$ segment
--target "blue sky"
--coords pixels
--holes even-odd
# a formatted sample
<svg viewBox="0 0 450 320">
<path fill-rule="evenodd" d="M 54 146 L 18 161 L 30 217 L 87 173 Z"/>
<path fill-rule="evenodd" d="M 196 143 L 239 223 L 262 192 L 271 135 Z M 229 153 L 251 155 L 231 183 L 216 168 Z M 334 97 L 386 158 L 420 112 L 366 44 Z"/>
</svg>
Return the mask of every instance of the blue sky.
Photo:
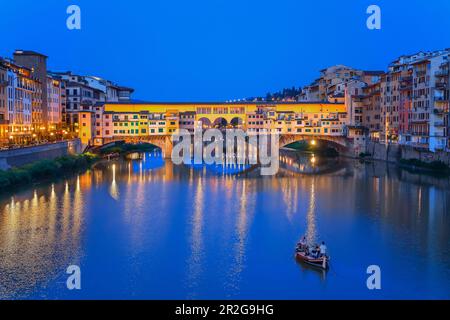
<svg viewBox="0 0 450 320">
<path fill-rule="evenodd" d="M 152 101 L 219 101 L 260 95 L 286 87 L 306 85 L 317 77 L 319 70 L 332 64 L 344 64 L 364 69 L 386 69 L 388 63 L 401 54 L 450 47 L 450 0 L 342 0 L 338 1 L 274 0 L 139 0 L 116 1 L 96 0 L 31 0 L 13 1 L 2 0 L 0 56 L 11 56 L 15 48 L 39 51 L 49 56 L 49 69 L 54 70 L 71 70 L 77 73 L 101 76 L 136 89 L 135 98 Z M 66 27 L 66 8 L 72 4 L 80 5 L 82 17 L 82 30 L 70 32 Z M 371 4 L 378 4 L 382 11 L 382 29 L 373 31 L 366 29 L 366 9 Z"/>
</svg>

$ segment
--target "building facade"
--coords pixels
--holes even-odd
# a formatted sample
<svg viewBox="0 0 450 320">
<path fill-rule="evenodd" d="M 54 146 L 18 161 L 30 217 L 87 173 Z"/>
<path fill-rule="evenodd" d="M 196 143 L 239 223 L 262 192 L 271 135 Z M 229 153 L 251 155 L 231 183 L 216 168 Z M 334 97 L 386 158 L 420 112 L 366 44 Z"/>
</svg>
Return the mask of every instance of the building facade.
<svg viewBox="0 0 450 320">
<path fill-rule="evenodd" d="M 0 82 L 0 101 L 1 144 L 19 144 L 32 142 L 37 136 L 37 130 L 34 126 L 33 117 L 35 109 L 34 108 L 36 101 L 41 101 L 41 85 L 32 69 L 17 65 L 14 61 L 5 59 L 0 59 L 0 79 L 5 79 Z"/>
<path fill-rule="evenodd" d="M 9 120 L 8 119 L 8 100 L 7 95 L 8 91 L 8 87 L 7 68 L 0 61 L 0 145 L 8 143 L 9 136 L 8 133 Z"/>
<path fill-rule="evenodd" d="M 38 82 L 38 89 L 37 89 L 39 97 L 38 101 L 34 104 L 34 108 L 33 112 L 34 116 L 34 123 L 37 128 L 42 126 L 47 127 L 48 123 L 48 113 L 47 108 L 48 104 L 47 97 L 47 56 L 33 51 L 16 50 L 13 55 L 15 63 L 21 66 L 25 67 L 29 69 L 33 72 L 35 78 Z"/>
</svg>

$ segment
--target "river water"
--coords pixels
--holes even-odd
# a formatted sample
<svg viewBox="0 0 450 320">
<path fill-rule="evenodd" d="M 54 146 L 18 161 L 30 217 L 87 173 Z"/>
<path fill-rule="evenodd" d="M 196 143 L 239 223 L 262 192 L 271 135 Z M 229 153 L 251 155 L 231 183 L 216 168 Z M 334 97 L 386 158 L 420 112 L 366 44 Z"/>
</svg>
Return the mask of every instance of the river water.
<svg viewBox="0 0 450 320">
<path fill-rule="evenodd" d="M 163 160 L 159 152 L 145 153 L 141 159 L 123 160 L 99 164 L 96 168 L 80 175 L 9 194 L 0 197 L 0 299 L 55 299 L 348 299 L 412 299 L 450 298 L 450 179 L 406 172 L 381 162 L 369 163 L 339 159 L 323 159 L 306 154 L 282 153 L 279 173 L 273 177 L 263 177 L 248 168 L 193 165 L 178 166 Z M 305 234 L 312 241 L 326 241 L 331 259 L 331 269 L 326 273 L 298 263 L 293 256 L 295 244 Z M 66 269 L 71 265 L 78 265 L 81 271 L 81 290 L 68 291 Z M 381 270 L 381 290 L 368 290 L 366 283 L 369 265 L 378 265 Z"/>
</svg>

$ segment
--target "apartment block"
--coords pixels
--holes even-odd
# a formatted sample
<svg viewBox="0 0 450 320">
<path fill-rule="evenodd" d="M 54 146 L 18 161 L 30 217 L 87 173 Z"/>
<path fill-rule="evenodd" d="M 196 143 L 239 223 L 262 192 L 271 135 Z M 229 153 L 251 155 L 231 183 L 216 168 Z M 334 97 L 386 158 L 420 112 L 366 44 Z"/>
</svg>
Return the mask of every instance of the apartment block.
<svg viewBox="0 0 450 320">
<path fill-rule="evenodd" d="M 0 63 L 0 144 L 8 143 L 8 137 L 9 139 L 8 130 L 8 126 L 9 122 L 8 117 L 8 110 L 7 105 L 8 107 L 7 90 L 8 85 L 7 74 L 7 68 Z"/>
<path fill-rule="evenodd" d="M 0 101 L 2 136 L 2 143 L 30 143 L 39 132 L 33 125 L 33 108 L 36 102 L 41 100 L 41 85 L 34 72 L 34 70 L 18 65 L 14 61 L 6 59 L 0 59 L 1 72 L 0 79 L 2 79 L 0 87 Z"/>
<path fill-rule="evenodd" d="M 27 68 L 33 72 L 35 78 L 39 84 L 37 89 L 39 97 L 39 101 L 34 102 L 33 117 L 33 122 L 36 127 L 47 126 L 48 124 L 48 115 L 47 108 L 48 104 L 47 97 L 47 56 L 33 51 L 19 50 L 15 50 L 13 57 L 15 62 L 19 65 Z"/>
<path fill-rule="evenodd" d="M 408 145 L 432 151 L 448 150 L 449 77 L 448 68 L 450 57 L 450 49 L 431 52 L 423 52 L 413 55 L 400 57 L 390 65 L 386 80 L 382 85 L 382 111 L 383 131 L 387 141 Z"/>
<path fill-rule="evenodd" d="M 63 121 L 69 130 L 74 132 L 79 130 L 79 111 L 92 111 L 97 103 L 114 102 L 129 102 L 132 94 L 134 90 L 130 88 L 119 86 L 108 80 L 93 76 L 86 76 L 78 75 L 69 71 L 67 72 L 49 72 L 53 77 L 63 82 L 65 87 L 66 103 L 63 115 Z"/>
<path fill-rule="evenodd" d="M 302 93 L 299 98 L 299 101 L 312 102 L 316 102 L 320 101 L 334 103 L 344 103 L 346 86 L 349 82 L 357 80 L 370 85 L 378 81 L 380 76 L 385 72 L 379 71 L 367 71 L 359 70 L 343 65 L 337 65 L 321 70 L 321 76 L 311 84 L 303 88 Z"/>
</svg>

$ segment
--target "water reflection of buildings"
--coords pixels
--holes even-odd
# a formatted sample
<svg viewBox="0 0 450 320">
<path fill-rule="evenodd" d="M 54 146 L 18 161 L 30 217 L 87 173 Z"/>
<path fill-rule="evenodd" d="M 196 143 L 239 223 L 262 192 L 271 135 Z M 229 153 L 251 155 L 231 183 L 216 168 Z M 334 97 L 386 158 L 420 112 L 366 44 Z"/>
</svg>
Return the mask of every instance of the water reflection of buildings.
<svg viewBox="0 0 450 320">
<path fill-rule="evenodd" d="M 230 296 L 239 291 L 242 284 L 242 275 L 246 268 L 250 234 L 257 208 L 262 208 L 267 200 L 261 194 L 270 193 L 269 198 L 279 200 L 270 208 L 278 221 L 286 220 L 306 234 L 310 242 L 318 242 L 318 229 L 326 218 L 334 215 L 344 219 L 350 215 L 372 215 L 382 228 L 394 228 L 396 232 L 409 232 L 415 249 L 430 261 L 438 254 L 448 251 L 448 218 L 444 214 L 450 211 L 450 199 L 439 184 L 431 185 L 431 178 L 405 173 L 381 164 L 362 164 L 355 162 L 345 166 L 333 166 L 333 170 L 322 169 L 316 174 L 303 174 L 297 157 L 285 158 L 280 163 L 286 171 L 275 177 L 221 174 L 204 167 L 176 166 L 154 154 L 145 156 L 140 160 L 110 162 L 71 180 L 21 194 L 0 203 L 0 273 L 3 277 L 0 298 L 12 297 L 19 292 L 24 295 L 63 271 L 70 264 L 76 263 L 82 253 L 80 241 L 89 198 L 86 193 L 98 190 L 118 201 L 112 204 L 122 215 L 130 234 L 129 254 L 139 260 L 134 267 L 138 276 L 143 262 L 136 257 L 147 250 L 152 250 L 161 239 L 171 224 L 171 210 L 184 211 L 179 215 L 187 214 L 187 245 L 180 243 L 180 250 L 188 249 L 187 256 L 183 256 L 187 266 L 185 280 L 191 299 L 199 296 L 212 264 L 210 254 L 224 258 L 219 264 L 227 266 L 219 281 L 223 280 Z M 323 166 L 319 156 L 314 162 L 309 155 L 303 164 L 307 166 Z M 175 190 L 188 190 L 186 195 L 171 194 Z M 182 198 L 189 203 L 172 204 L 178 197 Z M 225 255 L 211 253 L 211 249 L 227 251 Z M 156 201 L 161 212 L 156 213 L 152 206 Z M 187 181 L 186 189 L 179 188 L 182 181 Z M 210 233 L 213 227 L 217 233 L 212 240 Z"/>
<path fill-rule="evenodd" d="M 17 298 L 31 294 L 35 288 L 47 286 L 47 281 L 64 272 L 68 265 L 79 263 L 81 253 L 81 236 L 85 203 L 80 180 L 76 179 L 75 181 L 40 188 L 14 197 L 8 202 L 0 201 L 0 241 L 1 245 L 0 256 L 0 272 L 1 278 L 0 299 Z"/>
<path fill-rule="evenodd" d="M 253 217 L 255 213 L 256 198 L 255 187 L 255 181 L 243 179 L 237 181 L 234 190 L 234 195 L 238 198 L 240 198 L 238 211 L 239 213 L 236 219 L 236 241 L 234 245 L 234 255 L 232 264 L 230 269 L 227 283 L 229 290 L 236 294 L 239 292 L 240 286 L 242 279 L 242 273 L 245 268 L 247 244 L 248 240 L 248 234 Z"/>
<path fill-rule="evenodd" d="M 204 221 L 203 211 L 204 209 L 204 191 L 202 178 L 198 178 L 196 188 L 194 199 L 194 212 L 190 224 L 192 227 L 192 233 L 190 239 L 190 256 L 187 262 L 188 269 L 187 272 L 187 286 L 189 287 L 190 297 L 188 298 L 195 298 L 199 284 L 200 279 L 203 268 L 202 267 L 204 256 L 203 229 Z"/>
</svg>

